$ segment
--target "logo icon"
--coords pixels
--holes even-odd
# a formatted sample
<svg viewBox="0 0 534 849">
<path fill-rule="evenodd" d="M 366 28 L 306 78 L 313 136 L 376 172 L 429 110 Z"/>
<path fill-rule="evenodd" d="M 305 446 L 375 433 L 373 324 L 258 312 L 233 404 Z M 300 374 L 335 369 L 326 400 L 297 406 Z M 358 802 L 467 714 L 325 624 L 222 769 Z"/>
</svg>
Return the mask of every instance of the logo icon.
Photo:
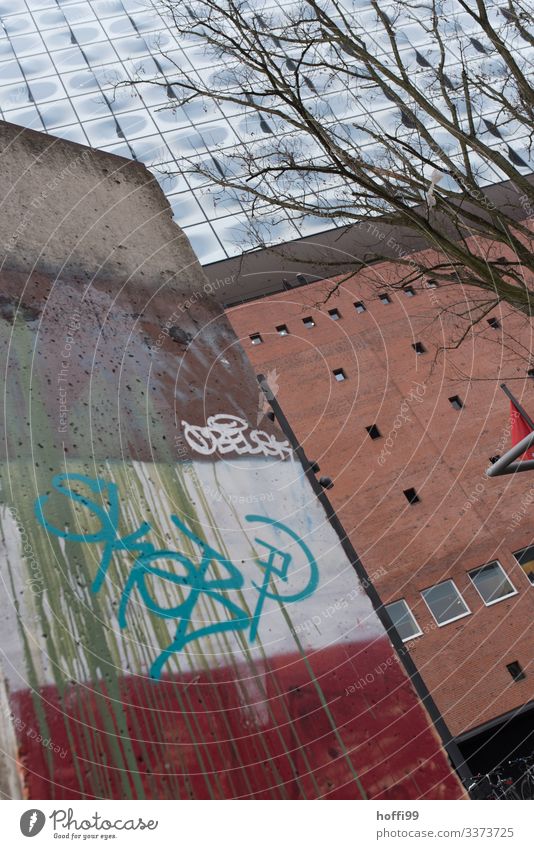
<svg viewBox="0 0 534 849">
<path fill-rule="evenodd" d="M 23 835 L 27 837 L 32 837 L 37 835 L 44 827 L 46 820 L 45 814 L 41 811 L 37 809 L 30 809 L 22 814 L 20 821 L 20 828 Z"/>
</svg>

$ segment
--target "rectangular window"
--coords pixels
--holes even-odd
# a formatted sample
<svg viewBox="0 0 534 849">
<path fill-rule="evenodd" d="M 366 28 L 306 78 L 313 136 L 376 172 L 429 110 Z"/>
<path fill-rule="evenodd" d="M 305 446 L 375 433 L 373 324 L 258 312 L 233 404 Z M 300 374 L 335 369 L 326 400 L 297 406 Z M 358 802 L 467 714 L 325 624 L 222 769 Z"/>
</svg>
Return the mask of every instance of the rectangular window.
<svg viewBox="0 0 534 849">
<path fill-rule="evenodd" d="M 436 280 L 432 279 L 429 279 L 426 284 L 427 288 L 431 288 L 433 289 L 438 288 L 438 284 Z"/>
<path fill-rule="evenodd" d="M 381 437 L 381 434 L 377 425 L 373 424 L 374 425 L 366 426 L 366 430 L 368 433 L 371 439 L 375 440 Z"/>
<path fill-rule="evenodd" d="M 497 318 L 493 317 L 488 319 L 487 318 L 487 322 L 490 327 L 494 329 L 498 329 L 500 328 L 500 324 Z"/>
<path fill-rule="evenodd" d="M 336 381 L 342 381 L 346 380 L 346 375 L 343 369 L 339 367 L 339 369 L 332 370 Z"/>
<path fill-rule="evenodd" d="M 366 307 L 362 301 L 358 301 L 353 304 L 355 308 L 358 313 L 362 313 L 366 311 Z"/>
<path fill-rule="evenodd" d="M 534 368 L 530 368 L 527 372 L 527 376 L 534 378 Z"/>
<path fill-rule="evenodd" d="M 391 303 L 391 299 L 389 295 L 386 293 L 382 293 L 379 297 L 382 304 L 386 305 Z"/>
<path fill-rule="evenodd" d="M 522 668 L 520 663 L 517 660 L 505 666 L 512 677 L 514 681 L 525 680 L 526 676 Z"/>
<path fill-rule="evenodd" d="M 276 327 L 276 331 L 277 331 L 279 335 L 284 336 L 289 335 L 289 331 L 286 325 L 281 325 Z"/>
<path fill-rule="evenodd" d="M 250 335 L 250 338 L 252 345 L 258 345 L 263 343 L 263 339 L 259 333 L 255 333 Z"/>
<path fill-rule="evenodd" d="M 410 504 L 414 504 L 419 502 L 420 500 L 415 488 L 409 488 L 403 491 L 403 493 Z"/>
<path fill-rule="evenodd" d="M 514 556 L 531 583 L 534 584 L 534 544 L 518 551 L 514 552 Z"/>
<path fill-rule="evenodd" d="M 470 578 L 487 607 L 499 601 L 514 595 L 517 592 L 498 561 L 494 561 L 486 565 L 468 573 Z"/>
<path fill-rule="evenodd" d="M 421 593 L 435 620 L 439 626 L 445 625 L 469 614 L 470 611 L 452 580 L 448 580 L 425 590 Z"/>
<path fill-rule="evenodd" d="M 385 606 L 395 627 L 403 641 L 406 641 L 422 634 L 422 632 L 414 616 L 405 600 L 402 599 Z"/>
<path fill-rule="evenodd" d="M 463 406 L 463 403 L 458 395 L 456 395 L 448 398 L 449 401 L 452 407 L 456 410 L 461 410 Z"/>
<path fill-rule="evenodd" d="M 315 322 L 313 318 L 311 317 L 307 317 L 303 319 L 302 319 L 304 326 L 308 328 L 312 328 L 315 327 Z"/>
<path fill-rule="evenodd" d="M 341 317 L 341 316 L 340 312 L 336 309 L 327 310 L 330 317 L 334 320 L 338 321 Z"/>
<path fill-rule="evenodd" d="M 405 287 L 404 287 L 403 291 L 407 297 L 414 297 L 416 293 L 412 286 L 407 286 Z"/>
<path fill-rule="evenodd" d="M 422 354 L 426 353 L 426 349 L 422 343 L 420 342 L 414 342 L 416 343 L 412 343 L 412 347 L 416 353 L 417 354 Z"/>
</svg>

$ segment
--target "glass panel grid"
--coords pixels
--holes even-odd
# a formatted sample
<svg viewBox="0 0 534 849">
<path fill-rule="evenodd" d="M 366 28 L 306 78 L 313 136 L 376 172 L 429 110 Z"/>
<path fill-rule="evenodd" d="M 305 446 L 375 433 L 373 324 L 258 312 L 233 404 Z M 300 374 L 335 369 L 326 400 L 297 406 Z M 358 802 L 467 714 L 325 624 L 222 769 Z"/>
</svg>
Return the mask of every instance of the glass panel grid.
<svg viewBox="0 0 534 849">
<path fill-rule="evenodd" d="M 222 160 L 243 140 L 254 143 L 273 131 L 272 121 L 239 107 L 193 104 L 186 108 L 162 112 L 159 107 L 172 104 L 166 89 L 165 73 L 176 74 L 174 64 L 159 52 L 163 49 L 179 64 L 186 65 L 207 82 L 216 70 L 214 60 L 192 36 L 177 38 L 163 10 L 160 15 L 157 0 L 85 0 L 58 4 L 53 0 L 0 0 L 0 110 L 4 119 L 137 158 L 156 171 L 164 161 L 178 168 L 181 161 L 190 162 L 198 155 L 215 155 Z M 180 179 L 184 191 L 191 191 L 190 199 L 171 197 L 178 223 L 192 234 L 203 261 L 212 261 L 240 253 L 243 236 L 251 236 L 243 206 L 229 199 L 222 205 L 212 202 L 213 191 L 204 196 L 192 193 L 200 182 L 184 171 Z M 381 130 L 396 131 L 397 111 L 382 93 L 355 93 L 331 84 L 320 102 L 311 90 L 307 102 L 323 110 L 325 123 L 334 112 L 338 128 L 352 139 L 359 136 L 354 124 L 370 123 Z M 429 71 L 420 64 L 416 51 L 431 63 L 436 60 L 427 27 L 429 12 L 421 3 L 416 17 L 396 20 L 399 46 L 410 73 L 423 80 Z M 453 75 L 460 36 L 465 57 L 484 73 L 493 69 L 468 39 L 475 23 L 453 0 L 442 26 L 448 31 L 446 71 Z M 265 216 L 258 229 L 267 241 L 278 241 L 327 230 L 334 223 L 311 214 L 292 221 L 288 219 L 273 227 Z M 358 23 L 365 26 L 367 39 L 386 57 L 389 46 L 371 5 L 365 0 L 343 3 L 347 12 L 358 11 Z M 138 70 L 149 76 L 159 74 L 163 85 L 155 90 L 143 85 L 131 103 L 116 99 L 112 84 L 129 78 Z M 510 122 L 502 129 L 506 141 L 526 159 L 528 142 L 521 127 Z M 285 9 L 295 9 L 295 3 L 250 1 L 248 7 L 268 16 L 271 10 L 283 25 Z M 336 204 L 346 189 L 325 184 L 318 192 L 323 204 Z M 528 59 L 533 48 L 510 29 L 510 43 L 515 55 Z M 490 22 L 499 29 L 504 24 L 498 1 L 486 3 Z M 498 114 L 489 101 L 478 117 L 494 120 Z M 398 15 L 399 4 L 385 3 L 380 7 L 390 15 Z M 497 147 L 503 143 L 486 132 L 484 142 Z M 434 101 L 439 107 L 441 92 L 433 81 Z M 366 144 L 367 156 L 375 156 L 376 145 Z M 429 127 L 441 143 L 442 129 Z M 489 183 L 503 176 L 487 172 Z M 122 113 L 131 113 L 131 118 L 121 118 Z"/>
</svg>

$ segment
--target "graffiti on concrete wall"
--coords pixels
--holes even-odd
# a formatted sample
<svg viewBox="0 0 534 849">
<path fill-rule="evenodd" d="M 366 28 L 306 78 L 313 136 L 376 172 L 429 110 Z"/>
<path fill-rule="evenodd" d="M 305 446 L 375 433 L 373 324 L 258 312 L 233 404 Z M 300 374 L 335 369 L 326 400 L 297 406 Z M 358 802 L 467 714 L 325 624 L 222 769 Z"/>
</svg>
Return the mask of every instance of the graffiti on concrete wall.
<svg viewBox="0 0 534 849">
<path fill-rule="evenodd" d="M 152 661 L 150 676 L 158 680 L 168 659 L 191 642 L 216 633 L 229 632 L 247 632 L 251 643 L 256 639 L 266 599 L 273 599 L 283 604 L 301 601 L 314 593 L 319 583 L 319 569 L 311 550 L 301 537 L 286 525 L 275 519 L 253 514 L 245 515 L 246 522 L 260 523 L 261 528 L 254 540 L 263 554 L 255 560 L 261 571 L 261 580 L 251 582 L 255 595 L 253 604 L 237 603 L 228 593 L 243 590 L 245 583 L 244 574 L 230 559 L 192 531 L 179 516 L 171 514 L 169 518 L 180 534 L 196 548 L 197 562 L 189 555 L 181 551 L 158 548 L 145 537 L 154 529 L 149 522 L 143 521 L 136 530 L 121 536 L 118 529 L 121 523 L 118 486 L 112 481 L 74 473 L 61 473 L 52 478 L 53 490 L 73 503 L 88 510 L 100 525 L 95 531 L 79 533 L 66 527 L 60 528 L 47 519 L 46 507 L 50 494 L 39 495 L 35 503 L 35 514 L 38 521 L 49 533 L 66 541 L 103 546 L 98 569 L 91 586 L 92 593 L 99 593 L 106 578 L 114 555 L 121 551 L 133 554 L 133 564 L 121 592 L 118 608 L 118 624 L 122 630 L 128 625 L 128 607 L 135 589 L 149 612 L 165 620 L 176 620 L 178 624 L 172 642 Z M 293 554 L 268 540 L 272 529 L 304 553 L 306 573 L 299 575 L 300 588 L 284 591 L 291 575 Z M 220 617 L 206 624 L 197 611 L 201 597 L 208 598 Z M 158 593 L 158 587 L 181 592 L 179 603 L 169 605 L 166 591 Z M 169 570 L 169 563 L 173 564 L 174 571 Z M 168 604 L 160 600 L 164 595 Z"/>
<path fill-rule="evenodd" d="M 182 421 L 185 439 L 191 448 L 202 455 L 211 455 L 217 452 L 222 455 L 235 452 L 239 455 L 247 454 L 268 456 L 283 459 L 291 457 L 291 448 L 287 440 L 281 441 L 261 430 L 251 429 L 249 423 L 243 418 L 230 414 L 219 414 L 208 417 L 206 426 L 194 425 Z"/>
</svg>

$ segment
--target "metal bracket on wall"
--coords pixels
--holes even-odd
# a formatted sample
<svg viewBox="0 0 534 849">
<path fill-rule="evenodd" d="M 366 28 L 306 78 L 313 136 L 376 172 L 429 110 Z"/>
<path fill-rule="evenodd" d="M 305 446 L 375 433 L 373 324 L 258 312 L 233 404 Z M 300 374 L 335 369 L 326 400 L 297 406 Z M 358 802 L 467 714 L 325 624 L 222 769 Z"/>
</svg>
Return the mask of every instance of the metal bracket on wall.
<svg viewBox="0 0 534 849">
<path fill-rule="evenodd" d="M 503 383 L 501 387 L 527 425 L 531 428 L 532 432 L 515 445 L 490 467 L 486 471 L 487 477 L 493 477 L 520 472 L 534 470 L 534 460 L 517 461 L 517 458 L 534 445 L 534 422 L 528 414 L 510 391 L 507 386 Z"/>
</svg>

